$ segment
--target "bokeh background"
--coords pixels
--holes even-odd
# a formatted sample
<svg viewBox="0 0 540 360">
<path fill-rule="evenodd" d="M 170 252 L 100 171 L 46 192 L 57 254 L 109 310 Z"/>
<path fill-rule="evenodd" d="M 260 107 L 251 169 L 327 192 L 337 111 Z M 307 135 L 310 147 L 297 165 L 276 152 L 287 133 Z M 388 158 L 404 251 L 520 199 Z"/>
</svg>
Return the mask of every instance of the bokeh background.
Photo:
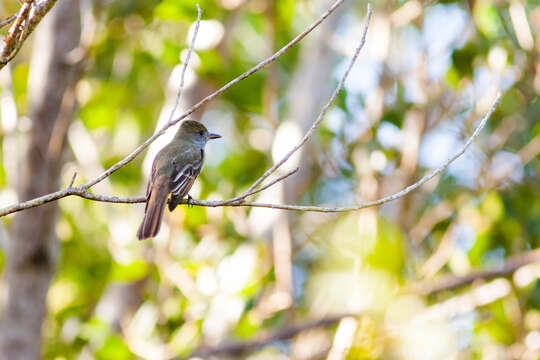
<svg viewBox="0 0 540 360">
<path fill-rule="evenodd" d="M 406 197 L 373 209 L 337 214 L 286 212 L 271 209 L 182 207 L 166 215 L 160 234 L 153 240 L 137 242 L 135 234 L 143 215 L 144 204 L 107 204 L 69 197 L 39 209 L 1 218 L 3 280 L 0 287 L 3 302 L 1 342 L 4 352 L 22 327 L 23 337 L 40 350 L 44 359 L 166 359 L 187 355 L 195 349 L 258 338 L 329 316 L 349 314 L 328 326 L 302 331 L 297 336 L 238 353 L 217 355 L 219 359 L 539 359 L 540 353 L 540 256 L 533 251 L 540 241 L 540 38 L 540 1 L 380 1 L 373 2 L 374 14 L 364 50 L 336 102 L 310 142 L 284 166 L 284 171 L 299 166 L 299 173 L 255 197 L 262 202 L 343 206 L 376 199 L 410 185 L 459 149 L 502 90 L 502 102 L 475 144 L 443 174 Z M 0 74 L 1 139 L 0 204 L 4 206 L 66 186 L 76 170 L 76 184 L 89 180 L 128 154 L 169 119 L 197 13 L 195 0 L 59 1 L 29 38 L 18 55 Z M 347 0 L 330 18 L 274 64 L 238 84 L 191 116 L 224 137 L 208 144 L 205 168 L 190 193 L 196 199 L 221 200 L 238 195 L 297 142 L 309 127 L 334 88 L 360 38 L 367 2 Z M 177 114 L 282 47 L 330 6 L 327 0 L 199 0 L 203 16 Z M 95 193 L 122 196 L 143 196 L 153 155 L 175 134 L 173 128 L 136 159 L 92 189 Z M 519 265 L 492 279 L 475 279 L 453 287 L 448 282 L 482 269 L 507 269 L 510 258 Z M 0 3 L 0 19 L 15 13 L 21 5 L 15 0 Z M 10 310 L 18 303 L 29 303 L 21 321 L 14 321 Z M 40 130 L 48 116 L 50 137 L 43 140 Z M 39 274 L 21 270 L 30 258 Z M 31 153 L 37 141 L 49 151 Z M 19 254 L 34 250 L 34 258 Z"/>
</svg>

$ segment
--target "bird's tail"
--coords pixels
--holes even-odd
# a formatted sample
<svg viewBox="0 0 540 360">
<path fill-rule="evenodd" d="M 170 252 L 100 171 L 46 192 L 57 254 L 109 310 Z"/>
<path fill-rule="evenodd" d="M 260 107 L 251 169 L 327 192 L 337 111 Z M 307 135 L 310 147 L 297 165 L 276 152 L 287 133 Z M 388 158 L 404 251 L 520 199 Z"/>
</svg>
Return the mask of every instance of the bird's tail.
<svg viewBox="0 0 540 360">
<path fill-rule="evenodd" d="M 169 192 L 165 177 L 158 177 L 151 185 L 151 190 L 148 196 L 145 211 L 145 215 L 137 233 L 138 240 L 142 240 L 156 236 L 160 228 L 163 211 Z"/>
</svg>

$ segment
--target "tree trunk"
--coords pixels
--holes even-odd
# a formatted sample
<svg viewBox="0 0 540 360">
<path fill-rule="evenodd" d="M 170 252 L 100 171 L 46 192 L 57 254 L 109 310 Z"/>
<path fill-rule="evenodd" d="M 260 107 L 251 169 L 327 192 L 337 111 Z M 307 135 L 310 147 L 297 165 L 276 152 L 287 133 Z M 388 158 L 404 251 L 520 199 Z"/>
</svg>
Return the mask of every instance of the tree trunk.
<svg viewBox="0 0 540 360">
<path fill-rule="evenodd" d="M 19 187 L 19 199 L 25 200 L 58 190 L 65 131 L 73 115 L 74 99 L 74 86 L 79 76 L 81 65 L 69 61 L 68 53 L 79 46 L 81 29 L 79 1 L 73 0 L 65 0 L 58 3 L 46 18 L 37 32 L 29 76 L 29 85 L 30 115 L 32 122 L 24 163 L 20 164 L 21 180 Z M 57 211 L 57 202 L 51 203 L 19 213 L 14 219 L 11 235 L 6 247 L 7 266 L 5 270 L 7 294 L 0 331 L 0 359 L 16 360 L 21 359 L 27 360 L 40 358 L 42 323 L 46 313 L 46 294 L 55 269 L 58 247 L 54 230 Z"/>
</svg>

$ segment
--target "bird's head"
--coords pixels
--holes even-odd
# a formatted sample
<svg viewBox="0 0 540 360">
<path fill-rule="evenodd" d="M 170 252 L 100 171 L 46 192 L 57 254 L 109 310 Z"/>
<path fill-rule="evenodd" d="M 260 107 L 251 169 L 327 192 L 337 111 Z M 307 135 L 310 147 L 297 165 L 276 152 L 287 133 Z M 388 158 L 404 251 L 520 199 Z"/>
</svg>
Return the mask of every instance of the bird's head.
<svg viewBox="0 0 540 360">
<path fill-rule="evenodd" d="M 204 147 L 208 140 L 213 139 L 221 138 L 221 135 L 209 132 L 205 126 L 201 123 L 197 121 L 191 120 L 185 120 L 181 122 L 180 128 L 176 134 L 176 138 L 193 142 L 203 147 Z"/>
</svg>

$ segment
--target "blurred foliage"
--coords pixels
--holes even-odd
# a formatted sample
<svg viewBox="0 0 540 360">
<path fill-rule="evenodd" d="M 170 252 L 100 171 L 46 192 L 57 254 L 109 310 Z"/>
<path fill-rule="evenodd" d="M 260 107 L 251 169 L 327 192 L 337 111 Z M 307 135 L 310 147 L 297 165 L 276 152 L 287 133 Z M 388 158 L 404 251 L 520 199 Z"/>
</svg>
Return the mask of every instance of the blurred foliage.
<svg viewBox="0 0 540 360">
<path fill-rule="evenodd" d="M 502 102 L 475 145 L 443 175 L 405 198 L 380 207 L 344 214 L 283 213 L 262 209 L 181 207 L 168 215 L 157 239 L 137 243 L 135 236 L 144 205 L 116 205 L 71 198 L 61 199 L 56 229 L 61 249 L 57 275 L 48 294 L 43 346 L 45 359 L 158 359 L 186 355 L 195 348 L 231 340 L 243 340 L 332 313 L 357 313 L 340 324 L 300 334 L 288 347 L 286 339 L 254 352 L 250 359 L 313 359 L 318 358 L 343 359 L 540 359 L 540 272 L 538 266 L 526 267 L 502 282 L 470 285 L 428 296 L 405 293 L 408 284 L 446 274 L 462 275 L 479 268 L 500 265 L 507 257 L 537 248 L 540 241 L 540 101 L 540 5 L 538 1 L 506 2 L 486 0 L 463 2 L 378 1 L 375 5 L 375 15 L 364 51 L 339 98 L 303 153 L 301 183 L 294 196 L 296 203 L 349 205 L 362 200 L 372 200 L 406 187 L 455 152 L 487 109 L 497 87 L 504 91 Z M 270 55 L 308 25 L 326 7 L 326 2 L 250 0 L 132 1 L 94 2 L 86 15 L 94 20 L 89 48 L 89 67 L 76 89 L 78 111 L 68 134 L 69 149 L 62 182 L 66 184 L 76 168 L 79 183 L 123 158 L 155 130 L 158 118 L 168 115 L 178 79 L 168 77 L 184 57 L 198 2 L 204 14 L 183 97 L 195 102 Z M 318 46 L 337 60 L 321 71 L 332 80 L 303 91 L 323 99 L 335 84 L 357 39 L 365 11 L 363 2 L 336 13 L 338 26 L 318 42 L 301 42 L 270 67 L 240 82 L 194 116 L 225 137 L 208 146 L 207 164 L 191 193 L 195 198 L 228 199 L 246 189 L 273 162 L 272 147 L 294 145 L 277 141 L 276 131 L 288 118 L 289 111 L 303 98 L 291 90 L 309 63 L 318 59 L 303 57 L 301 52 Z M 15 131 L 2 119 L 0 182 L 2 205 L 15 202 L 16 174 L 8 165 L 13 138 L 24 138 L 28 129 L 29 104 L 28 95 L 30 45 L 11 64 L 11 88 L 3 82 L 2 93 L 13 98 L 19 117 Z M 94 189 L 98 193 L 135 196 L 145 192 L 145 153 Z M 284 295 L 273 242 L 291 238 L 291 304 Z M 17 10 L 17 1 L 9 0 L 0 6 L 2 19 Z M 280 192 L 268 190 L 260 201 L 279 202 Z M 481 297 L 470 296 L 478 286 L 488 286 Z M 287 215 L 285 237 L 278 214 Z M 278 124 L 267 116 L 277 112 Z"/>
</svg>

